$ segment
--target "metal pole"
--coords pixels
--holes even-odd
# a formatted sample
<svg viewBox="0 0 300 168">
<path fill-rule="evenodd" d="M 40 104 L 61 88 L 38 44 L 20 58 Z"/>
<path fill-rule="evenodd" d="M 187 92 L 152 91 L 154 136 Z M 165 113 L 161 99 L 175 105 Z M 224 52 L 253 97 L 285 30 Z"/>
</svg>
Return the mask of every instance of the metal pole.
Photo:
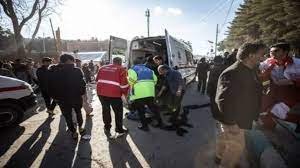
<svg viewBox="0 0 300 168">
<path fill-rule="evenodd" d="M 53 28 L 52 21 L 50 18 L 50 23 L 51 27 L 54 40 L 56 51 L 57 53 L 58 51 L 58 50 L 57 46 L 55 33 Z"/>
<path fill-rule="evenodd" d="M 147 30 L 148 38 L 150 35 L 150 26 L 149 28 L 150 22 L 150 11 L 148 8 L 145 13 L 145 15 L 147 18 Z"/>
<path fill-rule="evenodd" d="M 218 23 L 216 29 L 216 34 L 215 47 L 215 56 L 217 56 L 217 50 L 218 36 Z"/>
<path fill-rule="evenodd" d="M 43 33 L 43 52 L 46 53 L 45 40 L 45 33 Z"/>
<path fill-rule="evenodd" d="M 111 55 L 111 46 L 112 36 L 110 36 L 109 41 L 109 45 L 108 49 L 109 47 L 108 52 L 108 60 L 110 63 Z"/>
</svg>

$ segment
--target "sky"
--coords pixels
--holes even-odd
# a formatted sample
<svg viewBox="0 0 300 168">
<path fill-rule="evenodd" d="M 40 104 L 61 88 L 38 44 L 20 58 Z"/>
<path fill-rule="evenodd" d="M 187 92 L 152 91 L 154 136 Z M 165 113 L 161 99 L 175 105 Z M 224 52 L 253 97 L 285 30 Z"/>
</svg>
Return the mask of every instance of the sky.
<svg viewBox="0 0 300 168">
<path fill-rule="evenodd" d="M 101 40 L 106 39 L 111 35 L 131 40 L 134 36 L 147 36 L 147 24 L 145 14 L 145 9 L 150 8 L 150 36 L 164 35 L 164 30 L 167 29 L 170 34 L 177 38 L 192 42 L 194 54 L 205 54 L 209 51 L 211 44 L 206 40 L 215 41 L 216 31 L 216 25 L 219 24 L 220 29 L 219 36 L 219 40 L 224 40 L 227 27 L 234 17 L 236 9 L 244 0 L 234 0 L 226 22 L 225 19 L 232 0 L 83 0 L 64 0 L 62 6 L 58 8 L 58 14 L 51 16 L 54 28 L 60 27 L 62 39 L 89 39 L 92 37 L 96 37 Z M 38 36 L 43 37 L 43 33 L 46 36 L 52 36 L 50 25 L 48 20 L 44 20 L 39 31 Z M 25 31 L 30 34 L 31 29 Z"/>
</svg>

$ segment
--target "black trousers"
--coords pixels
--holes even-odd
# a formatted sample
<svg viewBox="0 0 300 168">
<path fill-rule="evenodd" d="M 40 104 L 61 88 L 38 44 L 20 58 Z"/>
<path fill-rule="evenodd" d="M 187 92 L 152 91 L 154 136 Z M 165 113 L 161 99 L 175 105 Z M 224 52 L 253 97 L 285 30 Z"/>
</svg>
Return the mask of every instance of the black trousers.
<svg viewBox="0 0 300 168">
<path fill-rule="evenodd" d="M 145 105 L 149 106 L 148 107 L 154 115 L 155 119 L 157 120 L 159 124 L 162 123 L 162 122 L 158 107 L 154 104 L 154 97 L 146 97 L 148 98 L 143 98 L 135 100 L 134 101 L 134 106 L 137 110 L 139 115 L 140 121 L 143 126 L 147 126 L 147 122 L 145 118 Z"/>
<path fill-rule="evenodd" d="M 204 94 L 206 90 L 206 85 L 207 77 L 198 77 L 198 90 L 199 92 L 201 88 L 201 93 Z"/>
<path fill-rule="evenodd" d="M 68 128 L 71 132 L 75 132 L 76 130 L 76 129 L 73 122 L 72 117 L 72 110 L 74 109 L 76 115 L 78 127 L 82 127 L 83 121 L 81 110 L 82 106 L 83 105 L 71 104 L 63 102 L 59 101 L 61 102 L 58 102 L 60 108 L 67 124 Z"/>
<path fill-rule="evenodd" d="M 44 99 L 47 110 L 49 110 L 53 111 L 56 105 L 56 101 L 50 97 L 48 93 L 45 91 L 41 90 L 41 92 L 43 99 Z"/>
<path fill-rule="evenodd" d="M 111 128 L 111 120 L 112 122 L 111 115 L 111 106 L 113 110 L 115 115 L 116 132 L 118 132 L 122 131 L 123 127 L 123 103 L 121 98 L 115 98 L 111 97 L 99 96 L 100 101 L 102 106 L 102 111 L 103 121 L 105 125 L 104 128 L 108 130 Z"/>
</svg>

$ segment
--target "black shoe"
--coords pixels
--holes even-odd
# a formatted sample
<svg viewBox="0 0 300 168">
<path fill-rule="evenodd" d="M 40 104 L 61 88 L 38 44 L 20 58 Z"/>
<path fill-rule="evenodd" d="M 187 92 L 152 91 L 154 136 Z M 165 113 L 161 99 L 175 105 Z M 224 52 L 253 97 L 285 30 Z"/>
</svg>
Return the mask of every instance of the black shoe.
<svg viewBox="0 0 300 168">
<path fill-rule="evenodd" d="M 149 131 L 149 127 L 146 125 L 139 125 L 138 128 L 139 129 L 143 131 L 148 132 Z"/>
<path fill-rule="evenodd" d="M 217 156 L 215 156 L 215 160 L 214 160 L 216 165 L 220 165 L 222 160 L 222 159 Z"/>
<path fill-rule="evenodd" d="M 185 123 L 181 125 L 186 127 L 190 128 L 193 128 L 193 125 L 188 123 Z"/>
<path fill-rule="evenodd" d="M 110 137 L 111 136 L 110 129 L 104 129 L 104 132 L 106 136 Z"/>
<path fill-rule="evenodd" d="M 78 128 L 80 135 L 85 135 L 86 130 L 84 128 L 80 127 Z"/>
<path fill-rule="evenodd" d="M 161 122 L 155 121 L 155 123 L 152 123 L 151 126 L 153 126 L 155 128 L 159 128 L 163 127 L 164 124 L 160 121 Z"/>
<path fill-rule="evenodd" d="M 176 131 L 176 134 L 179 136 L 184 136 L 185 133 L 188 133 L 188 131 L 182 128 L 178 128 Z"/>
<path fill-rule="evenodd" d="M 74 140 L 78 139 L 78 133 L 76 132 L 72 132 L 72 137 Z"/>
<path fill-rule="evenodd" d="M 130 131 L 127 129 L 123 128 L 120 130 L 116 130 L 117 133 L 122 134 L 126 134 Z"/>
<path fill-rule="evenodd" d="M 172 124 L 170 125 L 166 125 L 164 126 L 164 130 L 171 131 L 177 130 L 176 129 L 176 127 Z"/>
</svg>

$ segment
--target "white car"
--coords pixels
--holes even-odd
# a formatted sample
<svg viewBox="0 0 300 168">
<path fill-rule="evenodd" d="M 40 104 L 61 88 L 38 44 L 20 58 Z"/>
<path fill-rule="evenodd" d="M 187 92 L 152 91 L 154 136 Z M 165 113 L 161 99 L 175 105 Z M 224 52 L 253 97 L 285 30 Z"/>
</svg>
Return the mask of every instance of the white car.
<svg viewBox="0 0 300 168">
<path fill-rule="evenodd" d="M 37 100 L 32 88 L 31 85 L 21 80 L 20 80 L 13 78 L 2 76 L 0 74 L 0 127 L 13 126 L 18 124 L 21 122 L 24 115 L 24 112 L 33 107 L 37 104 Z"/>
</svg>

